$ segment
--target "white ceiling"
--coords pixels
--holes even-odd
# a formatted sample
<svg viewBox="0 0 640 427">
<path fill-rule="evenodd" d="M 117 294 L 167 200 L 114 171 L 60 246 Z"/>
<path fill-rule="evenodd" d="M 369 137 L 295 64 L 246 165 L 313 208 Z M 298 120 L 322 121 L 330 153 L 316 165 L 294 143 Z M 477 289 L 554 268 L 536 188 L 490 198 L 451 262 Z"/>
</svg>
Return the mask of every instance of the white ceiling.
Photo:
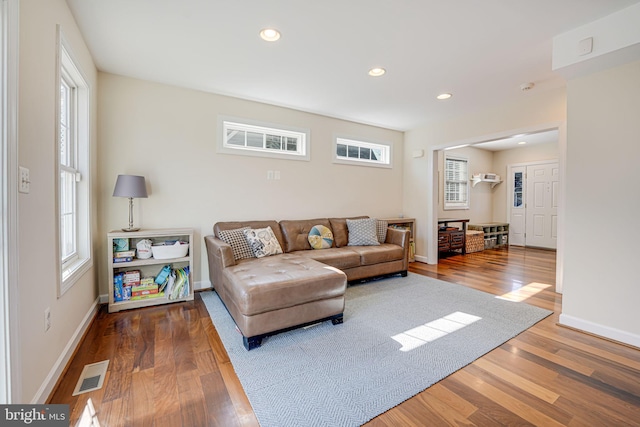
<svg viewBox="0 0 640 427">
<path fill-rule="evenodd" d="M 552 40 L 554 36 L 636 3 L 640 0 L 485 0 L 479 1 L 401 0 L 67 0 L 99 69 L 106 72 L 274 104 L 393 129 L 406 130 L 432 121 L 441 120 L 564 85 L 564 79 L 551 71 Z M 257 35 L 264 27 L 275 27 L 283 33 L 279 42 L 267 43 Z M 375 66 L 385 67 L 388 73 L 378 78 L 369 77 L 366 71 Z M 441 92 L 453 92 L 451 100 L 437 101 L 434 97 Z M 535 82 L 535 88 L 525 93 L 519 89 L 524 82 Z"/>
<path fill-rule="evenodd" d="M 473 147 L 491 151 L 498 151 L 524 147 L 529 147 L 533 145 L 552 143 L 558 143 L 558 129 L 534 133 L 519 135 L 515 135 L 511 137 L 497 140 L 489 141 L 473 145 Z M 525 142 L 525 144 L 520 144 L 521 142 Z"/>
</svg>

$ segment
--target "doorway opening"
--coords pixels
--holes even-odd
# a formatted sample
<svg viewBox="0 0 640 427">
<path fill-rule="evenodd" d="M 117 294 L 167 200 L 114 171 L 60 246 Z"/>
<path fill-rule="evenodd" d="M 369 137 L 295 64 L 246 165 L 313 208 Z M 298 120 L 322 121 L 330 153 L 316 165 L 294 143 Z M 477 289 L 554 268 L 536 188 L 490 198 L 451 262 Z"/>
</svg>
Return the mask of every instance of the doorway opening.
<svg viewBox="0 0 640 427">
<path fill-rule="evenodd" d="M 566 153 L 566 133 L 564 123 L 552 123 L 528 128 L 516 129 L 495 134 L 461 141 L 457 141 L 433 147 L 429 166 L 433 182 L 432 198 L 429 211 L 433 214 L 428 229 L 427 257 L 428 263 L 437 264 L 438 254 L 438 218 L 443 216 L 442 203 L 443 184 L 441 160 L 445 151 L 449 153 L 464 152 L 470 157 L 469 166 L 469 179 L 476 173 L 492 173 L 500 176 L 500 183 L 492 187 L 488 185 L 480 185 L 471 189 L 469 210 L 461 211 L 446 211 L 446 217 L 468 217 L 472 222 L 511 222 L 513 199 L 516 195 L 511 187 L 510 166 L 522 165 L 555 161 L 557 165 L 554 172 L 557 176 L 557 181 L 553 185 L 553 203 L 557 212 L 553 212 L 552 225 L 556 251 L 556 288 L 559 293 L 562 289 L 562 262 L 564 202 L 563 183 L 564 160 Z M 473 151 L 481 152 L 489 150 L 492 160 L 479 161 L 482 171 L 474 166 Z M 475 218 L 474 202 L 484 203 L 484 211 L 478 215 L 485 215 Z M 541 221 L 538 215 L 531 223 L 540 225 Z M 542 244 L 529 246 L 544 247 Z M 487 203 L 491 203 L 491 208 L 487 208 Z M 538 186 L 539 195 L 542 187 Z"/>
</svg>

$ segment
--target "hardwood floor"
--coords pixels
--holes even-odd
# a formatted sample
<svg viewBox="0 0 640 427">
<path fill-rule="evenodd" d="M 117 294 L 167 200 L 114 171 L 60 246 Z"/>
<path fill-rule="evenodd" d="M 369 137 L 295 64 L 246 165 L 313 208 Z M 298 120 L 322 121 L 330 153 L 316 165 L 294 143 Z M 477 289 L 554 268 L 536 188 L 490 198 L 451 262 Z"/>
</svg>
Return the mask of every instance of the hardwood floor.
<svg viewBox="0 0 640 427">
<path fill-rule="evenodd" d="M 370 427 L 454 425 L 458 426 L 527 425 L 550 426 L 640 426 L 640 350 L 601 339 L 556 325 L 561 306 L 561 295 L 555 293 L 555 252 L 511 247 L 443 258 L 437 267 L 413 262 L 410 271 L 514 299 L 525 299 L 527 303 L 555 311 L 553 315 L 459 371 L 368 423 Z M 70 404 L 71 424 L 75 424 L 88 400 L 93 400 L 100 426 L 258 426 L 257 421 L 202 301 L 198 294 L 193 302 L 108 314 L 103 306 L 49 402 Z M 75 397 L 71 395 L 84 364 L 110 359 L 109 369 L 102 389 Z"/>
</svg>

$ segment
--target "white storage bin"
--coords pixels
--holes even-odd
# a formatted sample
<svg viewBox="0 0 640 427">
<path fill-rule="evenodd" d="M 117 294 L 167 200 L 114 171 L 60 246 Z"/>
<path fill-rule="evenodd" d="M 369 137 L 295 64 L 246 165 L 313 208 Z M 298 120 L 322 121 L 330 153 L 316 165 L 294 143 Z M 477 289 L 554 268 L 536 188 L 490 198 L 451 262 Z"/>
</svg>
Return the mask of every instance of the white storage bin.
<svg viewBox="0 0 640 427">
<path fill-rule="evenodd" d="M 186 256 L 189 248 L 189 244 L 184 242 L 177 242 L 172 245 L 156 245 L 152 246 L 152 250 L 153 258 L 158 259 L 164 259 L 181 258 Z"/>
</svg>

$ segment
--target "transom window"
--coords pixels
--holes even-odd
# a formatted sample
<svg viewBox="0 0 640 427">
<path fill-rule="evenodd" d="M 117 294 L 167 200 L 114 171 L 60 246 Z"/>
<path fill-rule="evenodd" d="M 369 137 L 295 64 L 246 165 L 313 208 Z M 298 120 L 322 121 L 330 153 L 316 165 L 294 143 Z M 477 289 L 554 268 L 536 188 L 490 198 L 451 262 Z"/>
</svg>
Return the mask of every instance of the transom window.
<svg viewBox="0 0 640 427">
<path fill-rule="evenodd" d="M 339 163 L 356 164 L 370 166 L 387 167 L 391 167 L 391 144 L 386 144 L 369 142 L 337 137 L 335 142 L 334 157 L 334 162 Z"/>
<path fill-rule="evenodd" d="M 309 159 L 307 146 L 309 132 L 304 130 L 284 129 L 274 126 L 264 125 L 243 121 L 222 119 L 221 123 L 222 133 L 222 146 L 218 145 L 220 152 L 231 154 L 240 154 L 258 156 L 264 156 L 305 160 Z"/>
<path fill-rule="evenodd" d="M 445 156 L 444 187 L 444 209 L 469 209 L 468 174 L 468 160 L 464 158 Z"/>
</svg>

